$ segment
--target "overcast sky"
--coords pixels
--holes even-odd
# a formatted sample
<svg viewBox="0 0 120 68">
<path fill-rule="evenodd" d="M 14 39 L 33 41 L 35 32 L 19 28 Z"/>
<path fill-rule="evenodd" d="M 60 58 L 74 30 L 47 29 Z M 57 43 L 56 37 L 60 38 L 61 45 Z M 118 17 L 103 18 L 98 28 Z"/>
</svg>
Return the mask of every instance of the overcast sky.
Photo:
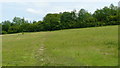
<svg viewBox="0 0 120 68">
<path fill-rule="evenodd" d="M 59 1 L 55 0 L 0 0 L 0 22 L 6 20 L 12 20 L 15 16 L 18 17 L 22 17 L 20 18 L 24 17 L 27 20 L 32 21 L 34 20 L 39 21 L 37 20 L 42 20 L 44 16 L 48 13 L 57 13 L 67 11 L 71 11 L 75 9 L 78 11 L 82 8 L 86 9 L 87 11 L 92 13 L 97 9 L 103 8 L 105 6 L 109 6 L 111 3 L 115 5 L 116 7 L 118 4 L 119 0 L 75 0 L 77 1 L 73 0 L 57 0 Z"/>
</svg>

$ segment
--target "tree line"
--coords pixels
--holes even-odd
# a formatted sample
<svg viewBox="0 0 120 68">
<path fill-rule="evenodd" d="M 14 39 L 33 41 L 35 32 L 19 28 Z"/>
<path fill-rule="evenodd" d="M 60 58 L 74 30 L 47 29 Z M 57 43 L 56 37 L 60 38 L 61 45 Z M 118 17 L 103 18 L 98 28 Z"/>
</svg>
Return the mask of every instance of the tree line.
<svg viewBox="0 0 120 68">
<path fill-rule="evenodd" d="M 118 7 L 113 5 L 112 3 L 109 7 L 105 6 L 105 7 L 101 9 L 97 9 L 93 14 L 91 13 L 90 13 L 84 9 L 80 9 L 79 12 L 76 12 L 76 10 L 74 10 L 70 12 L 66 12 L 54 13 L 55 14 L 50 13 L 46 15 L 43 19 L 43 21 L 37 21 L 29 22 L 23 18 L 18 17 L 14 17 L 12 21 L 12 22 L 8 20 L 4 21 L 1 24 L 0 22 L 1 27 L 0 28 L 2 27 L 2 34 L 18 33 L 21 32 L 32 32 L 45 31 L 49 31 L 60 30 L 64 29 L 79 28 L 94 27 L 100 26 L 113 25 L 119 25 L 120 23 L 119 17 L 120 11 Z"/>
</svg>

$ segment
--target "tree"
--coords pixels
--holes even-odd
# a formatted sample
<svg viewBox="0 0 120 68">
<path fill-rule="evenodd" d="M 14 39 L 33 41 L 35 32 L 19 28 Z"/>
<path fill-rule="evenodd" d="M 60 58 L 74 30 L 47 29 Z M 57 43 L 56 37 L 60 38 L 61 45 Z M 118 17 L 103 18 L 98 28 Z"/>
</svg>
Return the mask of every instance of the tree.
<svg viewBox="0 0 120 68">
<path fill-rule="evenodd" d="M 14 17 L 13 19 L 13 23 L 15 23 L 17 25 L 22 25 L 20 24 L 24 23 L 24 19 L 22 19 L 19 17 Z"/>
<path fill-rule="evenodd" d="M 59 14 L 47 14 L 44 18 L 43 23 L 44 21 L 44 28 L 47 30 L 51 30 L 49 31 L 54 30 L 60 29 L 60 25 L 59 27 L 60 23 L 60 19 L 61 15 Z"/>
<path fill-rule="evenodd" d="M 7 20 L 8 21 L 3 21 L 2 24 L 2 30 L 8 32 L 9 29 L 11 25 L 11 22 Z"/>
<path fill-rule="evenodd" d="M 20 32 L 28 32 L 29 23 L 24 23 L 20 25 Z"/>
<path fill-rule="evenodd" d="M 103 8 L 95 11 L 93 15 L 97 20 L 97 21 L 101 22 L 105 22 L 105 25 L 109 25 L 118 24 L 115 22 L 118 18 L 117 17 L 117 11 L 118 11 L 117 7 L 112 4 L 108 7 L 104 6 L 106 7 Z"/>
<path fill-rule="evenodd" d="M 86 27 L 90 26 L 90 23 L 93 22 L 94 24 L 95 18 L 92 17 L 92 14 L 88 13 L 85 9 L 81 9 L 78 14 L 78 19 L 77 19 L 80 26 L 81 27 Z"/>
<path fill-rule="evenodd" d="M 60 19 L 61 25 L 60 25 L 62 29 L 71 28 L 75 28 L 77 20 L 76 10 L 75 10 L 71 12 L 63 12 L 63 13 Z"/>
<path fill-rule="evenodd" d="M 8 31 L 8 33 L 16 33 L 20 32 L 20 28 L 19 30 L 20 27 L 15 25 L 16 26 L 11 26 Z"/>
</svg>

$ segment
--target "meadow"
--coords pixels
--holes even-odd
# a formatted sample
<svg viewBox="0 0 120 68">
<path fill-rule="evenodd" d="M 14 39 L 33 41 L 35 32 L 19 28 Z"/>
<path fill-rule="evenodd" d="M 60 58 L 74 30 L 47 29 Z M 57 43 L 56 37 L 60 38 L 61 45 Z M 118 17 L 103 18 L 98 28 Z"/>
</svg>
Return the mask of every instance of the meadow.
<svg viewBox="0 0 120 68">
<path fill-rule="evenodd" d="M 118 27 L 117 25 L 115 26 L 107 26 L 99 27 L 83 28 L 73 29 L 69 29 L 54 31 L 36 32 L 27 33 L 21 34 L 22 33 L 11 34 L 7 34 L 2 36 L 2 65 L 5 66 L 117 66 L 118 64 Z"/>
</svg>

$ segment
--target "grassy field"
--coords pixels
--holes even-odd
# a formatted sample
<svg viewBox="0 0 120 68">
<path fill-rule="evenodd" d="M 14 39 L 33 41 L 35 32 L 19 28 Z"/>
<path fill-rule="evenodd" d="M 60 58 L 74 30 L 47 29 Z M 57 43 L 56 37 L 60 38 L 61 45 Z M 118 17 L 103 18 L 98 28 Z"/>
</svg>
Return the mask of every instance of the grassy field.
<svg viewBox="0 0 120 68">
<path fill-rule="evenodd" d="M 106 26 L 102 27 L 95 27 L 89 28 L 71 29 L 47 32 L 42 32 L 26 33 L 23 35 L 19 33 L 20 34 L 10 34 L 2 36 L 3 44 L 2 43 L 3 55 L 3 66 L 42 66 L 40 65 L 47 66 L 114 66 L 118 65 L 118 26 Z"/>
</svg>

